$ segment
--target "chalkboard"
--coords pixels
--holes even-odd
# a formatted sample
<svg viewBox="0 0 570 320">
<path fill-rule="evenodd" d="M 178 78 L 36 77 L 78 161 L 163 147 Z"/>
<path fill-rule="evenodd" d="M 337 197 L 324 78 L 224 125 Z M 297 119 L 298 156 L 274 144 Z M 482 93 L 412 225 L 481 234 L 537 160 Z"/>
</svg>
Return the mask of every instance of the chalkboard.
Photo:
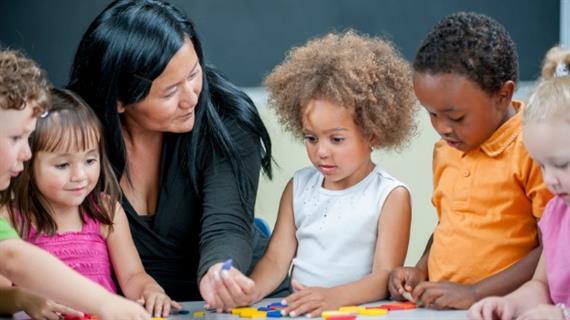
<svg viewBox="0 0 570 320">
<path fill-rule="evenodd" d="M 195 23 L 204 45 L 206 61 L 215 65 L 236 84 L 246 87 L 260 86 L 264 76 L 283 59 L 288 49 L 301 45 L 309 39 L 333 31 L 342 31 L 348 28 L 353 28 L 367 34 L 382 36 L 392 41 L 402 52 L 408 60 L 412 59 L 419 44 L 432 25 L 446 15 L 458 11 L 473 11 L 489 15 L 506 26 L 518 46 L 521 70 L 521 80 L 533 80 L 539 73 L 541 61 L 547 49 L 559 42 L 560 29 L 560 0 L 432 0 L 428 1 L 414 0 L 173 0 L 172 2 L 187 13 Z M 110 2 L 99 0 L 80 1 L 74 0 L 21 0 L 17 1 L 0 1 L 0 41 L 3 45 L 21 49 L 41 64 L 55 85 L 64 85 L 67 81 L 71 62 L 80 38 L 90 22 Z"/>
</svg>

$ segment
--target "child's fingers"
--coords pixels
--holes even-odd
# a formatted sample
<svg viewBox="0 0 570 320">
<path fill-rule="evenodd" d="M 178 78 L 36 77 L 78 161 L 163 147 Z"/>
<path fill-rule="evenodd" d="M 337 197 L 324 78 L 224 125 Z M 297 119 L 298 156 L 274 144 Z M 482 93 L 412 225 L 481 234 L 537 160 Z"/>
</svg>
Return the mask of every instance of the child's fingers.
<svg viewBox="0 0 570 320">
<path fill-rule="evenodd" d="M 161 300 L 160 298 L 160 304 L 161 304 L 160 308 L 157 308 L 159 313 L 158 314 L 166 318 L 170 314 L 171 304 L 168 297 L 164 296 Z"/>
<path fill-rule="evenodd" d="M 290 295 L 283 300 L 284 304 L 288 305 L 282 310 L 282 314 L 286 315 L 300 306 L 311 294 L 311 292 L 307 290 L 302 290 L 304 291 L 299 291 Z"/>
<path fill-rule="evenodd" d="M 304 299 L 299 301 L 299 302 L 289 314 L 290 317 L 295 317 L 303 315 L 307 313 L 309 313 L 319 308 L 320 304 L 320 303 L 317 302 L 312 300 L 306 299 Z"/>
<path fill-rule="evenodd" d="M 145 298 L 145 308 L 148 313 L 154 316 L 155 315 L 154 311 L 156 296 L 152 295 L 149 295 L 149 296 Z"/>
<path fill-rule="evenodd" d="M 81 312 L 66 306 L 59 304 L 55 303 L 53 306 L 52 311 L 56 313 L 72 316 L 70 317 L 76 317 L 83 318 L 84 314 Z"/>
<path fill-rule="evenodd" d="M 182 308 L 182 306 L 177 302 L 173 300 L 171 300 L 170 303 L 171 307 L 175 309 L 176 311 L 180 311 Z"/>
</svg>

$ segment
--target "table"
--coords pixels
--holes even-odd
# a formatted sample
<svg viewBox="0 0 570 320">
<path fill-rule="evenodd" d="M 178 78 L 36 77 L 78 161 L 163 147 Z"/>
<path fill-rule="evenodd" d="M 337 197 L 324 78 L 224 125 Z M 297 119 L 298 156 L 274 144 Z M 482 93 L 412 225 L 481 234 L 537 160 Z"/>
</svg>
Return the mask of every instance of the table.
<svg viewBox="0 0 570 320">
<path fill-rule="evenodd" d="M 418 320 L 462 320 L 467 319 L 467 312 L 460 310 L 450 310 L 440 311 L 418 308 L 418 309 L 398 311 L 389 311 L 387 315 L 383 316 L 359 316 L 358 319 L 371 320 L 391 320 L 395 319 Z M 209 312 L 205 312 L 204 317 L 194 318 L 193 313 L 197 311 L 203 311 L 204 301 L 194 301 L 190 302 L 181 302 L 184 309 L 190 312 L 184 315 L 172 315 L 167 318 L 170 320 L 195 319 L 202 320 L 209 320 L 213 319 L 218 320 L 236 320 L 241 319 L 237 315 Z M 254 305 L 256 307 L 261 306 L 265 306 L 271 303 L 280 301 L 280 299 L 265 299 Z M 16 314 L 13 319 L 28 319 L 24 312 Z M 268 319 L 308 319 L 305 317 L 300 317 L 292 318 L 286 317 L 284 318 L 265 318 Z M 378 305 L 389 301 L 382 301 L 374 303 L 367 304 L 364 306 L 374 305 Z M 6 318 L 0 318 L 0 320 L 9 320 Z"/>
</svg>

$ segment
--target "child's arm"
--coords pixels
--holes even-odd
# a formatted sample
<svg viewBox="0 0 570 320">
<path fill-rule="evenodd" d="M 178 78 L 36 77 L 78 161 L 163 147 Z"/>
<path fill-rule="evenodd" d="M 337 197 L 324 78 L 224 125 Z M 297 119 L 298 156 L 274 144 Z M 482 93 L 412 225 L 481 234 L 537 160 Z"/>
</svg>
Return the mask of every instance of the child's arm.
<svg viewBox="0 0 570 320">
<path fill-rule="evenodd" d="M 407 299 L 402 295 L 406 292 L 411 293 L 415 287 L 420 283 L 428 280 L 428 262 L 429 254 L 433 240 L 433 233 L 429 239 L 423 254 L 419 261 L 417 263 L 415 267 L 395 267 L 390 273 L 388 283 L 388 289 L 392 299 L 403 301 Z"/>
<path fill-rule="evenodd" d="M 518 289 L 510 294 L 502 298 L 498 297 L 492 297 L 486 298 L 473 305 L 468 312 L 471 319 L 492 319 L 494 315 L 504 319 L 508 319 L 519 316 L 534 309 L 539 305 L 552 303 L 550 301 L 546 273 L 546 269 L 544 256 L 542 254 L 533 277 L 533 278 Z M 557 314 L 562 314 L 558 308 L 554 307 L 553 311 Z M 533 318 L 551 318 L 553 317 L 530 317 Z"/>
<path fill-rule="evenodd" d="M 263 256 L 256 265 L 254 270 L 251 275 L 253 282 L 251 285 L 246 284 L 238 285 L 237 277 L 231 275 L 240 272 L 233 267 L 229 272 L 222 270 L 220 279 L 215 280 L 216 284 L 214 290 L 216 296 L 211 298 L 207 301 L 212 308 L 221 309 L 228 309 L 236 306 L 249 305 L 254 303 L 260 300 L 273 291 L 279 285 L 289 272 L 290 265 L 297 248 L 297 242 L 295 234 L 296 230 L 293 214 L 292 203 L 292 180 L 290 180 L 286 186 L 280 201 L 279 211 L 275 227 L 267 248 Z"/>
<path fill-rule="evenodd" d="M 411 219 L 411 210 L 410 195 L 407 189 L 403 187 L 398 187 L 389 194 L 381 211 L 378 223 L 378 235 L 376 243 L 372 272 L 364 278 L 348 284 L 330 288 L 306 288 L 296 282 L 293 287 L 299 291 L 286 298 L 288 306 L 284 311 L 292 316 L 296 316 L 307 313 L 312 317 L 319 317 L 322 311 L 337 309 L 342 306 L 357 305 L 382 299 L 387 296 L 388 278 L 392 269 L 403 265 L 407 251 L 409 238 Z"/>
<path fill-rule="evenodd" d="M 12 282 L 0 275 L 0 315 L 11 315 L 16 312 L 20 311 L 24 311 L 33 319 L 44 319 L 59 318 L 60 315 L 68 315 L 74 317 L 83 317 L 83 313 L 77 311 L 49 300 L 28 292 L 22 288 L 18 287 L 12 287 Z"/>
<path fill-rule="evenodd" d="M 98 319 L 149 319 L 149 315 L 137 304 L 111 294 L 102 287 L 83 277 L 65 265 L 56 258 L 44 251 L 19 239 L 0 240 L 0 274 L 5 276 L 17 285 L 30 290 L 36 294 L 50 298 L 80 310 L 96 315 Z M 36 266 L 41 266 L 40 270 Z"/>
<path fill-rule="evenodd" d="M 113 223 L 113 231 L 108 233 L 107 240 L 107 244 L 112 264 L 118 281 L 123 292 L 126 297 L 132 300 L 137 300 L 144 304 L 148 312 L 152 314 L 156 317 L 168 317 L 171 306 L 177 309 L 181 308 L 179 304 L 171 300 L 165 293 L 161 286 L 152 278 L 145 271 L 132 238 L 125 212 L 118 203 Z"/>
</svg>

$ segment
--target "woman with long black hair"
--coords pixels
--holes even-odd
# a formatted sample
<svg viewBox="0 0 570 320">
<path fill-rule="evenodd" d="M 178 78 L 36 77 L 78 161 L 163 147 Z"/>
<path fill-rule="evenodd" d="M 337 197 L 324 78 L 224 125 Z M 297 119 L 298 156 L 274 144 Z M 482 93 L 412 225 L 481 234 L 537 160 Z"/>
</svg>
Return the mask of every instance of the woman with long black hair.
<svg viewBox="0 0 570 320">
<path fill-rule="evenodd" d="M 267 245 L 253 224 L 253 214 L 260 169 L 271 178 L 271 142 L 267 131 L 249 97 L 205 64 L 201 45 L 193 25 L 183 13 L 169 4 L 158 0 L 122 0 L 110 4 L 91 24 L 82 39 L 76 54 L 68 87 L 82 96 L 95 111 L 104 126 L 109 156 L 123 192 L 122 205 L 126 211 L 134 240 L 146 270 L 176 300 L 209 299 L 209 293 L 217 287 L 216 279 L 222 262 L 232 257 L 234 267 L 246 274 Z"/>
</svg>

